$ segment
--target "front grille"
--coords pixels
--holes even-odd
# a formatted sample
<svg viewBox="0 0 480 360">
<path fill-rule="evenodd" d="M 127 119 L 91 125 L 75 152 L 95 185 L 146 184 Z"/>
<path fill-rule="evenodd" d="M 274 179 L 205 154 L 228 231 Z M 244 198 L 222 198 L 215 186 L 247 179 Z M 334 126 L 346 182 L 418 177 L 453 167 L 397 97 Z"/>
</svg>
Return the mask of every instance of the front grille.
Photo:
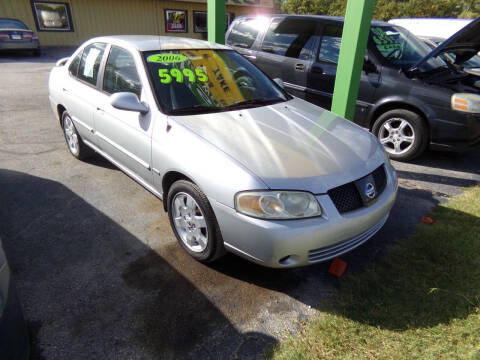
<svg viewBox="0 0 480 360">
<path fill-rule="evenodd" d="M 362 208 L 364 205 L 360 194 L 354 182 L 351 182 L 332 189 L 327 192 L 340 214 L 356 210 Z M 372 172 L 378 196 L 384 191 L 387 181 L 385 169 L 383 165 L 382 165 Z"/>
<path fill-rule="evenodd" d="M 362 199 L 353 181 L 346 184 L 332 189 L 327 192 L 339 212 L 343 213 L 355 210 L 361 208 L 363 205 Z"/>
<path fill-rule="evenodd" d="M 377 193 L 380 194 L 382 193 L 386 186 L 387 180 L 384 166 L 382 165 L 374 171 L 373 171 L 372 175 L 374 179 L 376 188 L 377 189 Z"/>
</svg>

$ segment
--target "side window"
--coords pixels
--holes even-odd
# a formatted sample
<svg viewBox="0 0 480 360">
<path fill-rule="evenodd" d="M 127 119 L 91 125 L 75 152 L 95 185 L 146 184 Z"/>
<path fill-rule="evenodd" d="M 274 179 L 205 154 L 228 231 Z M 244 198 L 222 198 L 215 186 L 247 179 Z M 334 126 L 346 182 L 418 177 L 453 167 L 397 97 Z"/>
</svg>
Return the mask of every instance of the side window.
<svg viewBox="0 0 480 360">
<path fill-rule="evenodd" d="M 245 48 L 251 48 L 260 30 L 261 30 L 262 22 L 256 19 L 239 20 L 233 27 L 231 31 L 227 40 L 228 45 L 240 47 Z"/>
<path fill-rule="evenodd" d="M 82 52 L 80 52 L 73 60 L 70 65 L 68 70 L 70 74 L 76 77 L 77 76 L 79 64 L 82 56 Z"/>
<path fill-rule="evenodd" d="M 141 94 L 141 84 L 133 57 L 127 50 L 116 46 L 112 46 L 106 65 L 104 73 L 103 86 L 103 90 L 111 94 L 119 92 L 134 92 L 139 98 Z"/>
<path fill-rule="evenodd" d="M 337 64 L 339 56 L 341 42 L 342 32 L 342 27 L 335 25 L 326 25 L 323 30 L 318 60 L 320 61 L 333 63 Z"/>
<path fill-rule="evenodd" d="M 262 46 L 262 51 L 273 53 L 279 55 L 306 60 L 310 58 L 313 45 L 316 26 L 316 21 L 311 21 L 294 19 L 290 19 L 274 19 L 271 24 L 265 36 Z"/>
<path fill-rule="evenodd" d="M 80 62 L 78 72 L 78 78 L 87 82 L 95 86 L 97 82 L 98 73 L 100 65 L 106 45 L 103 43 L 95 43 L 86 47 L 83 52 Z"/>
</svg>

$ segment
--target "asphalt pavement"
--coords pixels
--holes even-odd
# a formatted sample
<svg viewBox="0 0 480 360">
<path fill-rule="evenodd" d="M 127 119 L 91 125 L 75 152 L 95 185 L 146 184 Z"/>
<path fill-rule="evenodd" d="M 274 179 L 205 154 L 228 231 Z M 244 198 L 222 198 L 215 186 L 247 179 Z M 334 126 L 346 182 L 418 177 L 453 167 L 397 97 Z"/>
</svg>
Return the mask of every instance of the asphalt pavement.
<svg viewBox="0 0 480 360">
<path fill-rule="evenodd" d="M 49 106 L 47 85 L 49 71 L 57 59 L 69 53 L 72 49 L 49 49 L 40 58 L 3 55 L 0 60 L 0 232 L 30 330 L 33 359 L 258 359 L 264 351 L 290 333 L 296 333 L 304 322 L 321 313 L 325 303 L 333 300 L 339 281 L 327 273 L 329 262 L 293 270 L 274 270 L 260 267 L 230 254 L 216 264 L 204 265 L 192 260 L 177 244 L 159 200 L 108 162 L 97 156 L 85 162 L 78 161 L 69 154 L 59 124 Z M 384 228 L 362 247 L 342 257 L 349 265 L 347 271 L 355 273 L 380 259 L 388 245 L 410 234 L 421 217 L 439 202 L 444 201 L 480 180 L 480 151 L 460 154 L 429 152 L 411 164 L 394 163 L 401 179 L 398 199 Z"/>
</svg>

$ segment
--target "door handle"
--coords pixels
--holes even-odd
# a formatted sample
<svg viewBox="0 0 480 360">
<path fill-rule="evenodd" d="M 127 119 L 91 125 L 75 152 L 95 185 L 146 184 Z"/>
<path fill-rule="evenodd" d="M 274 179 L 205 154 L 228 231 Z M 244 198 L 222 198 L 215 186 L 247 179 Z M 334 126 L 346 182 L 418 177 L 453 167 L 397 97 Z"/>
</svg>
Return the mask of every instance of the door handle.
<svg viewBox="0 0 480 360">
<path fill-rule="evenodd" d="M 254 55 L 244 55 L 245 57 L 251 60 L 256 60 L 256 56 Z"/>
<path fill-rule="evenodd" d="M 323 70 L 320 66 L 312 66 L 312 73 L 325 74 Z"/>
<path fill-rule="evenodd" d="M 69 92 L 66 88 L 62 88 L 63 93 L 64 92 L 68 92 L 67 93 Z"/>
<path fill-rule="evenodd" d="M 295 70 L 300 71 L 305 71 L 306 67 L 305 64 L 301 64 L 302 63 L 298 64 L 295 64 Z"/>
<path fill-rule="evenodd" d="M 96 110 L 101 112 L 105 111 L 101 108 L 99 107 L 96 107 Z"/>
</svg>

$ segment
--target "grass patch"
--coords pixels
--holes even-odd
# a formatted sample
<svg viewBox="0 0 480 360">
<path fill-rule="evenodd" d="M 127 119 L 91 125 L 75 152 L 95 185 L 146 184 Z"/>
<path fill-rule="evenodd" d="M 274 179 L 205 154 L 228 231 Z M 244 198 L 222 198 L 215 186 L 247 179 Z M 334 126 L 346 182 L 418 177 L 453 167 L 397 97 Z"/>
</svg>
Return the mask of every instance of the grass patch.
<svg viewBox="0 0 480 360">
<path fill-rule="evenodd" d="M 276 347 L 268 357 L 272 359 L 480 359 L 480 186 L 466 190 L 464 194 L 436 208 L 431 215 L 438 222 L 433 225 L 419 224 L 413 236 L 392 247 L 383 260 L 372 265 L 360 274 L 351 275 L 341 279 L 339 292 L 317 319 L 307 324 L 299 335 L 288 339 Z"/>
</svg>

